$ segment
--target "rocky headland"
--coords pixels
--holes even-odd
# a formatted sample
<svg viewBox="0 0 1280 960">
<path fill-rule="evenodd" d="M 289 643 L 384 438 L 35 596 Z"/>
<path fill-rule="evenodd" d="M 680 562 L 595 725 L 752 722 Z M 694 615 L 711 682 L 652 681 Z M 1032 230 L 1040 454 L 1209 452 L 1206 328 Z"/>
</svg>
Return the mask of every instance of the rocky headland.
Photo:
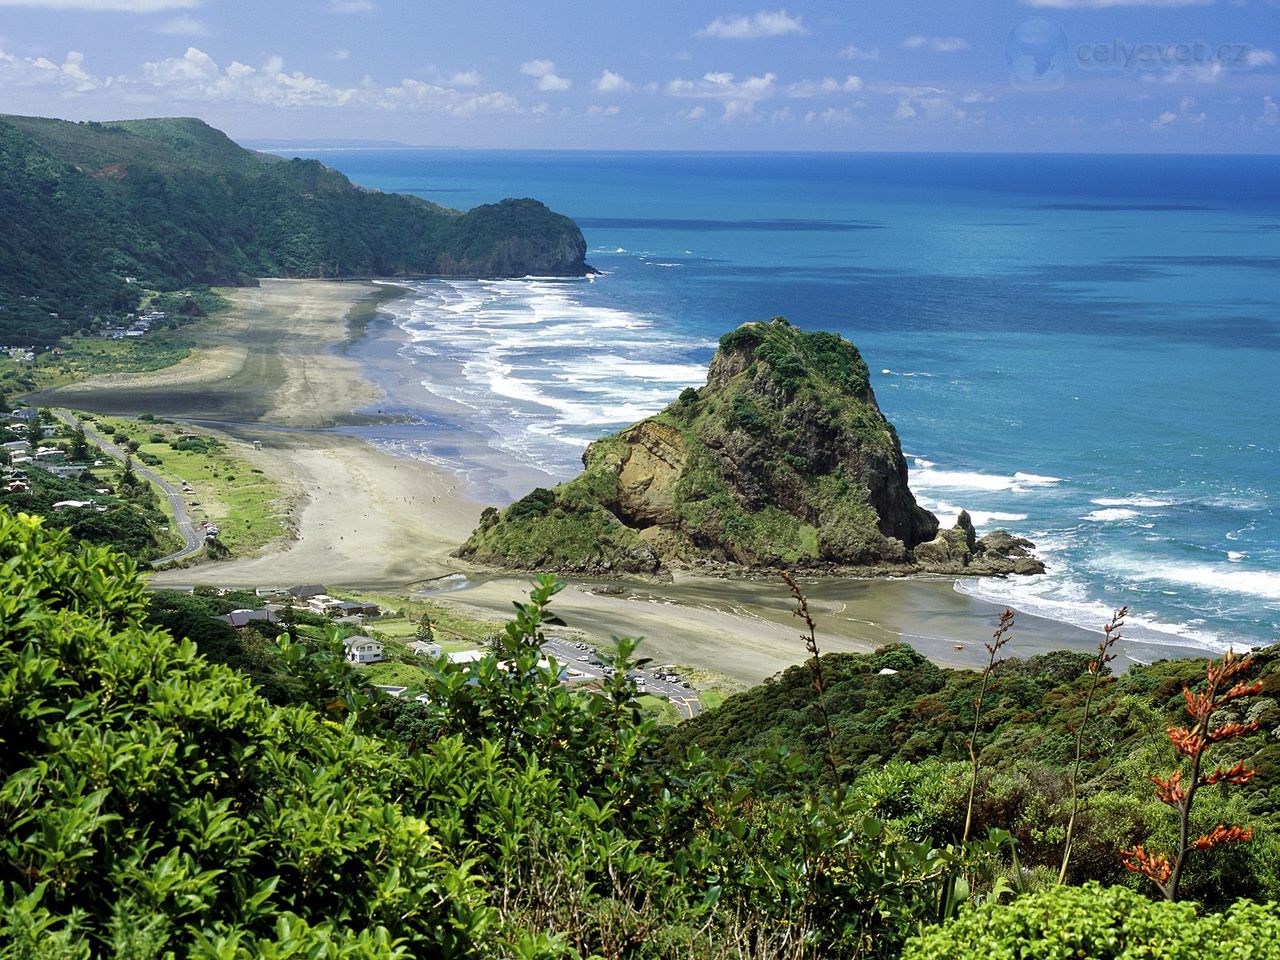
<svg viewBox="0 0 1280 960">
<path fill-rule="evenodd" d="M 878 407 L 864 362 L 855 346 L 834 333 L 805 333 L 777 317 L 769 323 L 748 323 L 722 337 L 703 388 L 686 390 L 662 412 L 588 446 L 581 475 L 552 489 L 538 488 L 502 511 L 489 507 L 456 556 L 494 566 L 598 574 L 659 574 L 682 568 L 752 570 L 786 568 L 869 575 L 926 572 L 990 575 L 1042 573 L 1030 542 L 998 530 L 979 537 L 966 512 L 952 529 L 940 529 L 936 516 L 918 505 L 908 486 L 908 470 L 896 432 Z"/>
</svg>

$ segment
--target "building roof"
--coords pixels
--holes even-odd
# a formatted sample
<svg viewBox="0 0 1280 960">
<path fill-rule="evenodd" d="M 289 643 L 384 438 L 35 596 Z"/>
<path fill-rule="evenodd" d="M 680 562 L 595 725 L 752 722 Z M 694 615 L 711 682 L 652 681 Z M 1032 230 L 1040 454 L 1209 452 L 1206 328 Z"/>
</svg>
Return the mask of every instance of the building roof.
<svg viewBox="0 0 1280 960">
<path fill-rule="evenodd" d="M 349 649 L 363 643 L 370 643 L 382 647 L 381 641 L 375 639 L 367 636 L 352 636 L 343 640 L 344 647 Z"/>
<path fill-rule="evenodd" d="M 217 618 L 238 629 L 251 622 L 259 622 L 276 623 L 278 619 L 274 612 L 269 610 L 237 609 L 226 615 Z"/>
<path fill-rule="evenodd" d="M 324 585 L 313 584 L 309 585 L 302 585 L 290 587 L 286 591 L 294 597 L 306 599 L 317 596 L 325 595 L 326 591 Z"/>
</svg>

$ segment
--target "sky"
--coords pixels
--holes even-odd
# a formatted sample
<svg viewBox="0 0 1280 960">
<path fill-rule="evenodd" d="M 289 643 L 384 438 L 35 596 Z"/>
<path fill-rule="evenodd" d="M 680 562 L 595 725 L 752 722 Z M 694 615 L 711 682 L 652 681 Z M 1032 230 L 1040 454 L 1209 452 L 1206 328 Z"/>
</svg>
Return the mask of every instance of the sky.
<svg viewBox="0 0 1280 960">
<path fill-rule="evenodd" d="M 0 112 L 98 120 L 171 115 L 198 116 L 240 140 L 393 141 L 410 145 L 538 149 L 1280 153 L 1280 0 L 809 0 L 775 8 L 732 0 L 520 0 L 466 0 L 0 0 Z"/>
</svg>

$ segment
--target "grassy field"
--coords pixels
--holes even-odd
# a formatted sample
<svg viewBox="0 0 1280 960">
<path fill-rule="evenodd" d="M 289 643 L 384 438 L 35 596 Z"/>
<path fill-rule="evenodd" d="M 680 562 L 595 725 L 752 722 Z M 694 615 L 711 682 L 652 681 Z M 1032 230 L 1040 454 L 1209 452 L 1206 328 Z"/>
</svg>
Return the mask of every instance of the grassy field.
<svg viewBox="0 0 1280 960">
<path fill-rule="evenodd" d="M 194 491 L 187 496 L 188 511 L 194 519 L 208 519 L 220 528 L 220 540 L 233 556 L 245 556 L 289 535 L 289 507 L 284 489 L 259 467 L 253 466 L 241 445 L 188 427 L 162 422 L 146 422 L 118 417 L 97 417 L 91 425 L 106 436 L 138 442 L 137 460 L 171 483 L 190 485 Z"/>
<path fill-rule="evenodd" d="M 373 684 L 391 686 L 421 686 L 426 682 L 428 675 L 425 669 L 413 664 L 389 661 L 370 665 L 362 669 L 362 673 Z"/>
<path fill-rule="evenodd" d="M 158 331 L 138 339 L 108 340 L 92 337 L 69 340 L 63 349 L 41 353 L 34 361 L 17 361 L 6 356 L 0 359 L 0 391 L 13 397 L 30 391 L 56 388 L 97 375 L 156 371 L 180 362 L 188 356 L 196 344 L 180 332 Z"/>
</svg>

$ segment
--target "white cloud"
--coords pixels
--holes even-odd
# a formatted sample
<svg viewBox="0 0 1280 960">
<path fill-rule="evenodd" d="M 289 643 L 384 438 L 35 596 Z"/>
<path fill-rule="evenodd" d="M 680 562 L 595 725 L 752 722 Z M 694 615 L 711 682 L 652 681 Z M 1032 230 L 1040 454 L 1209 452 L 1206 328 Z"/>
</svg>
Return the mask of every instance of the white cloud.
<svg viewBox="0 0 1280 960">
<path fill-rule="evenodd" d="M 297 71 L 287 71 L 282 57 L 270 57 L 259 68 L 235 61 L 224 67 L 198 47 L 189 47 L 183 55 L 147 62 L 134 71 L 106 78 L 96 77 L 86 69 L 82 53 L 70 52 L 60 64 L 44 58 L 21 58 L 0 50 L 0 89 L 42 88 L 68 95 L 92 96 L 96 92 L 111 91 L 113 101 L 173 103 L 185 101 L 242 103 L 271 108 L 345 108 L 420 111 L 465 118 L 483 114 L 513 113 L 522 110 L 518 99 L 502 91 L 483 92 L 460 83 L 450 85 L 406 79 L 393 86 L 379 86 L 367 77 L 359 86 L 343 86 Z M 457 74 L 453 80 L 479 83 L 479 75 Z"/>
<path fill-rule="evenodd" d="M 475 87 L 480 86 L 483 82 L 483 76 L 477 71 L 471 70 L 469 71 L 462 71 L 453 73 L 447 80 L 447 85 L 454 87 Z"/>
<path fill-rule="evenodd" d="M 731 121 L 740 118 L 747 118 L 754 114 L 754 102 L 747 100 L 729 100 L 724 102 L 722 119 L 725 121 Z"/>
<path fill-rule="evenodd" d="M 855 45 L 848 45 L 839 52 L 839 56 L 844 59 L 855 60 L 875 61 L 880 59 L 880 51 L 877 49 L 862 49 Z"/>
<path fill-rule="evenodd" d="M 925 49 L 935 52 L 945 53 L 962 51 L 970 49 L 970 44 L 965 38 L 953 36 L 931 36 L 913 35 L 904 39 L 902 46 L 906 49 Z"/>
<path fill-rule="evenodd" d="M 594 118 L 602 118 L 616 116 L 621 112 L 621 108 L 617 105 L 603 106 L 593 105 L 588 107 L 587 115 Z"/>
<path fill-rule="evenodd" d="M 562 92 L 568 90 L 573 83 L 569 80 L 558 76 L 555 71 L 555 65 L 553 61 L 540 59 L 524 62 L 520 67 L 521 73 L 536 79 L 537 90 L 544 92 Z"/>
<path fill-rule="evenodd" d="M 595 89 L 602 93 L 624 92 L 631 89 L 631 84 L 621 75 L 605 69 L 600 77 L 593 82 Z"/>
<path fill-rule="evenodd" d="M 205 51 L 191 46 L 182 57 L 150 62 L 143 65 L 140 85 L 168 98 L 184 100 L 245 102 L 278 107 L 336 107 L 346 105 L 358 99 L 361 92 L 353 88 L 334 86 L 325 81 L 299 72 L 285 72 L 281 57 L 271 57 L 259 69 L 234 61 L 223 70 Z"/>
<path fill-rule="evenodd" d="M 452 88 L 411 79 L 404 79 L 399 86 L 386 88 L 378 104 L 381 108 L 391 110 L 405 108 L 466 118 L 481 114 L 513 113 L 519 111 L 519 102 L 513 97 L 501 91 L 482 93 L 471 91 L 460 91 Z"/>
<path fill-rule="evenodd" d="M 1156 73 L 1147 73 L 1142 76 L 1143 82 L 1178 83 L 1194 83 L 1198 84 L 1215 83 L 1225 75 L 1226 69 L 1221 61 L 1215 60 L 1203 63 L 1174 66 L 1170 69 Z"/>
<path fill-rule="evenodd" d="M 210 35 L 210 30 L 204 22 L 188 15 L 181 15 L 167 21 L 156 28 L 158 33 L 179 36 L 206 37 Z"/>
<path fill-rule="evenodd" d="M 738 82 L 732 72 L 709 72 L 699 81 L 676 79 L 666 84 L 665 91 L 669 96 L 714 99 L 728 101 L 751 102 L 770 98 L 775 92 L 776 75 L 770 72 L 760 76 L 748 77 Z"/>
<path fill-rule="evenodd" d="M 1064 9 L 1100 9 L 1118 7 L 1162 7 L 1171 8 L 1212 5 L 1215 0 L 1020 0 L 1024 5 L 1039 8 Z"/>
<path fill-rule="evenodd" d="M 681 111 L 678 115 L 689 121 L 696 121 L 702 119 L 706 113 L 706 107 L 699 105 L 685 111 Z"/>
<path fill-rule="evenodd" d="M 1245 62 L 1248 67 L 1255 67 L 1275 65 L 1278 62 L 1276 53 L 1269 49 L 1256 48 L 1248 51 L 1245 56 Z"/>
<path fill-rule="evenodd" d="M 84 66 L 84 55 L 76 51 L 67 52 L 61 65 L 43 57 L 31 58 L 19 57 L 0 50 L 0 88 L 41 88 L 59 90 L 66 94 L 82 94 L 98 89 L 104 82 L 88 72 Z"/>
<path fill-rule="evenodd" d="M 775 11 L 760 11 L 752 15 L 741 15 L 721 17 L 714 20 L 705 27 L 698 31 L 698 36 L 726 39 L 753 39 L 807 33 L 800 17 L 792 17 L 784 9 Z"/>
<path fill-rule="evenodd" d="M 901 97 L 893 118 L 899 120 L 918 120 L 922 122 L 941 123 L 958 123 L 967 117 L 966 111 L 956 106 L 949 97 L 932 95 L 938 92 L 928 88 L 921 88 L 926 93 L 915 95 L 909 89 Z"/>
<path fill-rule="evenodd" d="M 349 59 L 351 55 L 350 50 L 343 48 L 338 48 L 332 55 L 333 59 L 340 61 L 345 61 Z"/>
<path fill-rule="evenodd" d="M 962 102 L 967 104 L 990 103 L 996 102 L 997 98 L 993 96 L 975 91 L 971 91 L 962 98 Z"/>
<path fill-rule="evenodd" d="M 813 111 L 806 113 L 803 119 L 806 125 L 821 124 L 825 126 L 847 126 L 855 123 L 855 118 L 851 109 L 847 107 L 841 108 L 829 108 L 821 112 Z"/>
<path fill-rule="evenodd" d="M 52 9 L 67 9 L 108 12 L 152 13 L 175 9 L 189 9 L 199 5 L 200 0 L 0 0 L 0 6 L 19 6 Z"/>
<path fill-rule="evenodd" d="M 1263 105 L 1262 112 L 1256 120 L 1255 125 L 1259 127 L 1275 127 L 1280 125 L 1280 105 L 1272 96 L 1265 96 L 1263 99 Z"/>
<path fill-rule="evenodd" d="M 377 5 L 371 0 L 330 0 L 328 9 L 333 13 L 342 14 L 354 14 L 371 12 L 378 9 Z"/>
<path fill-rule="evenodd" d="M 786 89 L 787 96 L 798 98 L 805 98 L 843 93 L 854 93 L 862 91 L 863 83 L 860 77 L 848 75 L 843 81 L 828 77 L 820 81 L 805 80 L 790 84 Z"/>
<path fill-rule="evenodd" d="M 1160 130 L 1172 124 L 1178 119 L 1178 115 L 1171 111 L 1164 111 L 1152 122 L 1151 126 L 1153 130 Z"/>
</svg>

